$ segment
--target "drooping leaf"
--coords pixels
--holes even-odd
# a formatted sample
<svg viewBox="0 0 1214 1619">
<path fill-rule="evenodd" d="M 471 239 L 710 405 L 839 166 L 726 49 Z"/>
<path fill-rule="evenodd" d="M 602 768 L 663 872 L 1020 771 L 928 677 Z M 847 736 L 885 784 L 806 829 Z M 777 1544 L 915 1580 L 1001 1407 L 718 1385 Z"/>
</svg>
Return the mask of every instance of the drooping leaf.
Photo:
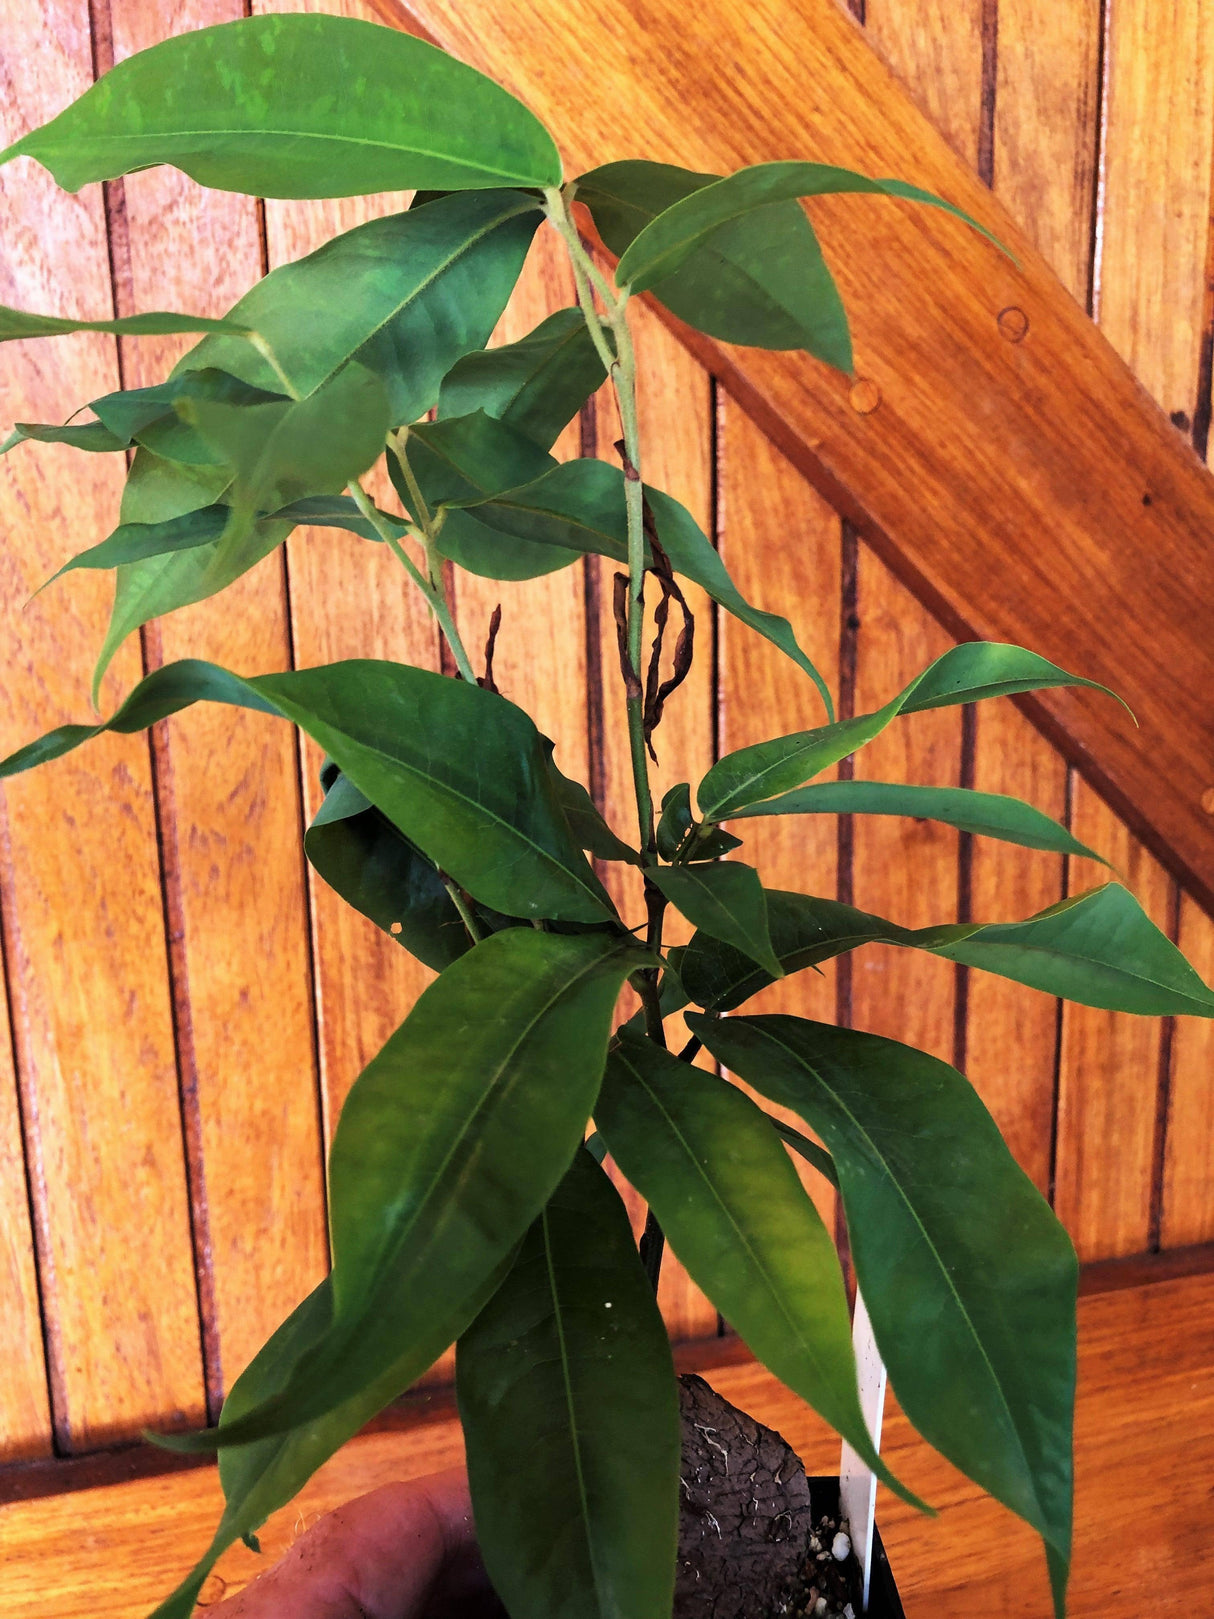
<svg viewBox="0 0 1214 1619">
<path fill-rule="evenodd" d="M 509 914 L 596 923 L 615 915 L 610 901 L 569 831 L 549 771 L 546 745 L 527 715 L 496 693 L 425 670 L 376 660 L 359 660 L 245 679 L 198 659 L 164 665 L 139 684 L 111 719 L 97 726 L 64 725 L 0 762 L 0 778 L 61 756 L 102 731 L 135 732 L 200 700 L 227 703 L 287 717 L 319 743 L 350 781 L 460 886 L 485 904 Z"/>
<path fill-rule="evenodd" d="M 616 835 L 599 812 L 586 787 L 565 776 L 553 766 L 557 794 L 571 831 L 581 847 L 599 859 L 623 862 L 638 866 L 643 863 L 640 854 Z"/>
<path fill-rule="evenodd" d="M 768 640 L 810 676 L 821 694 L 828 718 L 834 720 L 834 710 L 829 688 L 814 664 L 799 646 L 790 623 L 784 617 L 755 608 L 737 590 L 718 552 L 684 506 L 663 491 L 647 488 L 646 497 L 654 516 L 659 541 L 676 571 L 698 583 L 710 597 L 734 617 Z"/>
<path fill-rule="evenodd" d="M 764 1365 L 832 1423 L 893 1489 L 913 1501 L 878 1459 L 860 1409 L 846 1295 L 835 1246 L 772 1126 L 757 1106 L 732 1085 L 665 1052 L 651 1042 L 624 1035 L 610 1057 L 595 1114 L 596 1125 L 625 1176 L 649 1202 L 680 1261 Z"/>
<path fill-rule="evenodd" d="M 728 220 L 709 234 L 695 253 L 663 280 L 655 293 L 672 312 L 705 333 L 730 342 L 777 349 L 803 348 L 847 372 L 853 367 L 847 316 L 811 225 L 796 200 L 762 206 L 744 220 Z M 606 245 L 618 256 L 660 215 L 675 204 L 719 183 L 720 177 L 642 161 L 624 161 L 607 165 L 578 179 L 576 198 L 586 204 Z"/>
<path fill-rule="evenodd" d="M 371 466 L 381 455 L 389 425 L 389 399 L 379 376 L 356 362 L 349 363 L 306 398 L 251 405 L 237 405 L 185 395 L 177 404 L 177 411 L 232 469 L 229 520 L 216 547 L 212 565 L 215 579 L 226 582 L 262 556 L 260 515 L 310 495 L 336 495 Z"/>
<path fill-rule="evenodd" d="M 1071 1242 L 1027 1175 L 1017 1166 L 972 1086 L 947 1063 L 891 1040 L 784 1015 L 718 1020 L 692 1014 L 688 1023 L 717 1058 L 772 1100 L 799 1113 L 825 1141 L 838 1173 L 857 1276 L 900 1406 L 922 1434 L 962 1471 L 1031 1524 L 1046 1540 L 1058 1611 L 1062 1611 L 1071 1540 L 1072 1452 L 1078 1265 Z"/>
<path fill-rule="evenodd" d="M 324 1415 L 379 1380 L 418 1343 L 430 1344 L 434 1321 L 460 1316 L 461 1333 L 481 1303 L 475 1296 L 537 1218 L 574 1158 L 598 1092 L 615 1000 L 638 955 L 631 943 L 597 933 L 570 937 L 518 927 L 494 934 L 446 968 L 354 1085 L 341 1115 L 331 1155 L 332 1316 L 323 1336 L 295 1362 L 280 1393 L 218 1430 L 163 1441 L 178 1450 L 205 1450 L 261 1438 Z"/>
<path fill-rule="evenodd" d="M 68 573 L 80 569 L 105 570 L 216 542 L 223 532 L 230 517 L 230 507 L 214 503 L 162 523 L 130 523 L 121 525 L 105 540 L 73 557 L 51 576 L 50 583 Z"/>
<path fill-rule="evenodd" d="M 734 945 L 774 977 L 783 976 L 783 969 L 773 950 L 768 925 L 766 894 L 754 868 L 736 860 L 687 866 L 655 866 L 647 868 L 646 877 L 700 931 Z"/>
<path fill-rule="evenodd" d="M 617 1615 L 666 1615 L 673 1599 L 679 1492 L 680 1421 L 668 1336 L 632 1241 L 630 1226 L 619 1196 L 587 1152 L 581 1151 L 526 1238 L 510 1272 L 458 1344 L 456 1376 L 478 1542 L 495 1589 L 513 1614 L 560 1619 L 617 1619 Z"/>
<path fill-rule="evenodd" d="M 262 388 L 283 392 L 285 382 L 300 397 L 314 392 L 352 358 L 378 374 L 389 391 L 393 426 L 413 422 L 436 403 L 443 377 L 464 353 L 483 347 L 508 300 L 541 217 L 536 199 L 511 191 L 481 191 L 445 197 L 424 208 L 375 219 L 329 241 L 304 258 L 280 266 L 254 285 L 234 307 L 230 317 L 256 327 L 275 363 L 261 350 L 220 334 L 206 338 L 184 357 L 173 373 L 217 367 Z"/>
<path fill-rule="evenodd" d="M 1119 884 L 1111 883 L 1066 900 L 1020 922 L 951 924 L 910 930 L 833 900 L 767 889 L 768 917 L 773 949 L 788 974 L 873 942 L 919 949 L 1085 1005 L 1146 1015 L 1214 1015 L 1214 995 L 1167 937 L 1152 923 L 1134 897 Z M 733 1010 L 772 980 L 743 953 L 712 938 L 697 935 L 681 957 L 680 973 L 690 998 L 715 1012 Z"/>
<path fill-rule="evenodd" d="M 0 342 L 37 337 L 69 334 L 81 331 L 92 331 L 129 336 L 152 335 L 156 336 L 192 332 L 224 331 L 234 335 L 246 333 L 246 328 L 226 318 L 209 318 L 166 312 L 150 312 L 114 319 L 88 320 L 44 315 L 0 306 Z"/>
<path fill-rule="evenodd" d="M 547 450 L 605 379 L 606 375 L 580 309 L 557 310 L 520 341 L 471 353 L 460 359 L 443 380 L 439 397 L 439 419 L 467 415 L 479 409 L 507 424 Z"/>
<path fill-rule="evenodd" d="M 421 187 L 461 190 L 488 187 L 560 185 L 560 162 L 554 143 L 537 119 L 505 90 L 445 53 L 402 32 L 347 18 L 313 14 L 270 14 L 187 32 L 124 59 L 62 113 L 0 153 L 0 163 L 20 154 L 34 157 L 68 190 L 159 164 L 173 165 L 208 187 L 260 196 L 295 198 L 339 197 Z"/>
<path fill-rule="evenodd" d="M 876 737 L 898 715 L 1028 691 L 1064 686 L 1087 687 L 1114 695 L 1097 682 L 1072 675 L 1034 653 L 1003 643 L 970 642 L 953 647 L 925 669 L 885 706 L 872 713 L 743 748 L 725 756 L 711 768 L 696 791 L 700 810 L 706 820 L 716 821 L 799 786 Z"/>
<path fill-rule="evenodd" d="M 92 453 L 108 453 L 126 448 L 126 443 L 107 428 L 102 422 L 89 420 L 82 423 L 69 423 L 61 425 L 17 422 L 8 438 L 0 446 L 0 454 L 5 454 L 21 442 L 31 440 L 40 442 L 63 443 L 75 448 Z"/>
<path fill-rule="evenodd" d="M 498 494 L 530 483 L 558 465 L 551 456 L 524 433 L 478 408 L 471 414 L 415 425 L 408 433 L 404 448 L 410 467 L 431 510 L 451 505 L 474 504 Z M 394 483 L 403 501 L 409 503 L 409 490 L 397 465 L 393 467 Z"/>
<path fill-rule="evenodd" d="M 999 245 L 991 233 L 966 214 L 932 193 L 898 180 L 873 179 L 839 167 L 792 160 L 751 166 L 702 188 L 668 207 L 633 240 L 617 266 L 617 281 L 638 293 L 666 280 L 729 227 L 744 227 L 755 211 L 807 197 L 842 192 L 876 194 L 924 203 L 951 213 Z"/>
<path fill-rule="evenodd" d="M 436 866 L 331 764 L 321 775 L 327 781 L 326 796 L 304 835 L 304 850 L 311 865 L 340 896 L 430 968 L 440 971 L 471 948 L 472 941 Z M 520 923 L 471 900 L 470 905 L 482 935 Z"/>
<path fill-rule="evenodd" d="M 93 674 L 92 695 L 96 704 L 103 676 L 124 639 L 148 621 L 204 599 L 216 592 L 214 561 L 218 540 L 195 547 L 157 554 L 142 561 L 119 565 L 110 622 Z M 141 447 L 135 455 L 123 494 L 120 514 L 123 525 L 169 523 L 218 502 L 231 484 L 231 470 L 221 466 L 187 466 L 170 462 Z M 260 525 L 260 541 L 255 554 L 246 551 L 238 560 L 248 567 L 275 549 L 291 531 L 292 522 L 267 520 Z M 231 583 L 237 572 L 221 582 Z"/>
<path fill-rule="evenodd" d="M 189 1575 L 155 1611 L 150 1619 L 189 1619 L 206 1578 L 226 1549 L 257 1530 L 273 1512 L 289 1502 L 323 1462 L 412 1383 L 421 1370 L 433 1362 L 454 1338 L 468 1310 L 467 1303 L 451 1321 L 436 1319 L 431 1332 L 372 1384 L 324 1416 L 282 1434 L 220 1451 L 219 1472 L 226 1504 L 212 1543 Z M 331 1279 L 326 1277 L 280 1326 L 233 1385 L 220 1418 L 221 1427 L 281 1395 L 293 1365 L 322 1338 L 332 1319 Z M 484 1284 L 477 1298 L 484 1300 L 499 1284 L 504 1266 Z"/>
<path fill-rule="evenodd" d="M 973 834 L 991 837 L 1033 849 L 1106 861 L 1046 814 L 1014 797 L 977 792 L 969 789 L 909 785 L 862 780 L 815 783 L 736 812 L 734 818 L 813 813 L 890 815 L 935 820 Z"/>
<path fill-rule="evenodd" d="M 300 498 L 270 514 L 273 520 L 305 526 L 332 527 L 346 530 L 374 543 L 382 543 L 382 536 L 376 527 L 366 519 L 352 497 L 343 495 L 314 495 Z M 407 526 L 398 516 L 377 507 L 379 521 L 399 539 L 407 532 Z"/>
</svg>

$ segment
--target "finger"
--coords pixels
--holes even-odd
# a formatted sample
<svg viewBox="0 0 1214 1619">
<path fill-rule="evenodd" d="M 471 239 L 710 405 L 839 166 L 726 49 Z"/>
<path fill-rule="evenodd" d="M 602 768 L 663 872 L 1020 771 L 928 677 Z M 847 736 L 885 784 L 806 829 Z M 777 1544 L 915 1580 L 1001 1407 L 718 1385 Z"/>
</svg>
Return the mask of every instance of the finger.
<svg viewBox="0 0 1214 1619">
<path fill-rule="evenodd" d="M 237 1597 L 214 1610 L 218 1619 L 279 1619 L 286 1613 L 294 1619 L 417 1619 L 445 1566 L 477 1561 L 466 1479 L 459 1469 L 425 1479 L 382 1487 L 327 1515 L 303 1535 L 280 1562 Z"/>
</svg>

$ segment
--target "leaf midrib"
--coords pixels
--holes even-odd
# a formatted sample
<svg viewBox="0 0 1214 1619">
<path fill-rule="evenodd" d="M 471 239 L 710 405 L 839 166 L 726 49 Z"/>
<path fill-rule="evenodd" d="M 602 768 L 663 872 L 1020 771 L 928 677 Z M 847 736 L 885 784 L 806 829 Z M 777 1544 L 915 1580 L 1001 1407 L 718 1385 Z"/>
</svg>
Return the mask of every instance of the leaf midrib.
<svg viewBox="0 0 1214 1619">
<path fill-rule="evenodd" d="M 757 1033 L 786 1054 L 794 1063 L 802 1065 L 832 1098 L 854 1128 L 909 1214 L 931 1258 L 935 1261 L 985 1367 L 1014 1434 L 1026 1477 L 1038 1506 L 1042 1524 L 1050 1524 L 1048 1537 L 1052 1542 L 1053 1530 L 1042 1504 L 1035 1476 L 1029 1463 L 1020 1429 L 1001 1383 L 969 1312 L 947 1267 L 916 1210 L 887 1164 L 886 1158 L 846 1102 L 810 1060 L 766 1029 L 758 1029 Z M 847 1178 L 840 1170 L 841 1183 Z"/>
</svg>

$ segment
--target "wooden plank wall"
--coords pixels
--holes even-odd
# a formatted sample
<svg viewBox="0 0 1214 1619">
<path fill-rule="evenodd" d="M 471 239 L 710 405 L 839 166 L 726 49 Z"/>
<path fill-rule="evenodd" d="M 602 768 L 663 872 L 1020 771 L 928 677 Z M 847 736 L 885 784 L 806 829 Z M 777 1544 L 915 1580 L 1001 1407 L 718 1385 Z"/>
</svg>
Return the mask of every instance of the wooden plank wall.
<svg viewBox="0 0 1214 1619">
<path fill-rule="evenodd" d="M 0 1309 L 8 1364 L 0 1385 L 0 1460 L 80 1452 L 210 1411 L 269 1327 L 311 1286 L 326 1264 L 324 1150 L 347 1089 L 429 976 L 305 871 L 299 829 L 317 803 L 316 756 L 264 716 L 191 712 L 146 737 L 108 738 L 0 794 L 0 913 L 6 998 L 0 998 Z M 1204 453 L 1210 418 L 1209 218 L 1214 107 L 1214 12 L 1196 0 L 868 0 L 861 22 L 960 152 L 1007 201 L 1173 419 Z M 768 991 L 765 1003 L 902 1037 L 963 1064 L 990 1104 L 1017 1154 L 1092 1260 L 1214 1240 L 1214 1029 L 1100 1015 L 910 954 L 874 950 Z M 877 705 L 949 642 L 939 626 L 652 316 L 641 310 L 642 412 L 652 448 L 647 474 L 687 503 L 716 539 L 742 591 L 789 616 L 850 712 Z M 0 172 L 5 244 L 0 300 L 41 310 L 97 316 L 155 306 L 220 313 L 256 275 L 403 199 L 304 205 L 211 195 L 169 170 L 68 197 L 23 159 Z M 370 653 L 440 667 L 436 634 L 390 559 L 353 536 L 301 534 L 223 597 L 149 629 L 114 665 L 104 706 L 155 664 L 190 652 L 252 672 Z M 112 460 L 29 444 L 0 462 L 2 750 L 87 709 L 87 672 L 106 617 L 106 585 L 85 575 L 24 605 L 66 554 L 112 527 L 121 474 Z M 591 562 L 521 587 L 460 577 L 455 606 L 468 643 L 479 650 L 494 605 L 504 606 L 497 679 L 555 738 L 563 768 L 589 783 L 621 832 L 632 827 L 607 568 Z M 768 883 L 836 893 L 904 922 L 1028 914 L 1092 879 L 1077 864 L 976 843 L 925 823 L 758 822 L 748 843 Z M 1102 848 L 1209 977 L 1214 970 L 1214 927 L 1016 710 L 993 707 L 914 717 L 855 762 L 866 775 L 1023 793 Z M 41 11 L 4 0 L 3 139 L 48 118 L 110 62 L 171 33 L 241 15 L 241 0 L 54 0 Z M 763 643 L 698 600 L 699 662 L 660 736 L 659 786 L 698 776 L 718 751 L 819 721 L 816 694 Z M 3 419 L 60 419 L 90 396 L 155 379 L 179 352 L 176 344 L 83 335 L 4 350 Z M 548 241 L 539 242 L 500 335 L 513 338 L 572 297 L 567 273 Z M 674 1337 L 713 1335 L 717 1317 L 676 1265 L 668 1266 L 662 1300 Z M 618 429 L 603 398 L 562 438 L 558 454 L 609 453 Z M 359 0 L 324 0 L 317 8 L 370 16 Z"/>
</svg>

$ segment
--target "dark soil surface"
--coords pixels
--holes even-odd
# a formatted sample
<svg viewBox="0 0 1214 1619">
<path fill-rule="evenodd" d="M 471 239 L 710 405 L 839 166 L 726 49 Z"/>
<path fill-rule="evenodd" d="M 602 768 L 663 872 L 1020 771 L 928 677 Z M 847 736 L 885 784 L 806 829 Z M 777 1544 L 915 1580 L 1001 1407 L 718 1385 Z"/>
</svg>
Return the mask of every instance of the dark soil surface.
<svg viewBox="0 0 1214 1619">
<path fill-rule="evenodd" d="M 674 1619 L 859 1619 L 861 1571 L 839 1534 L 847 1529 L 813 1501 L 803 1465 L 783 1438 L 719 1397 L 703 1379 L 690 1374 L 679 1379 L 683 1431 L 680 1526 Z"/>
</svg>

